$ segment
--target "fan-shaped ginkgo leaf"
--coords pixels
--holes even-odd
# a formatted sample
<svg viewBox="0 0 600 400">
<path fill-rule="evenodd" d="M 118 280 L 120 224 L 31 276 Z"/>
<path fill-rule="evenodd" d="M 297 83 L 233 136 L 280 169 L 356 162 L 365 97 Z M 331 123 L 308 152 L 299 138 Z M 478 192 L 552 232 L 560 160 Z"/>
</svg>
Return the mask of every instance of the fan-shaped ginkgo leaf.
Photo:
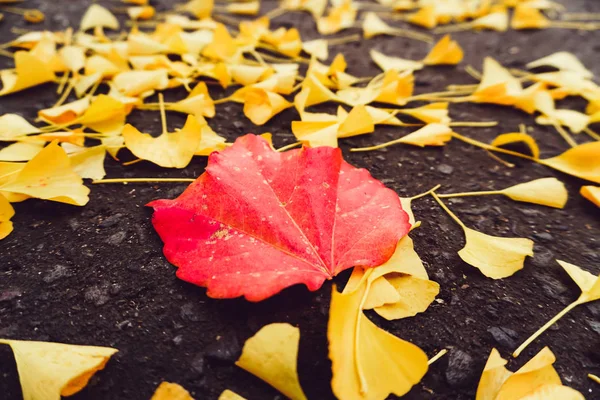
<svg viewBox="0 0 600 400">
<path fill-rule="evenodd" d="M 177 384 L 168 382 L 162 382 L 157 388 L 155 392 L 150 400 L 194 400 L 188 391 L 181 386 Z"/>
<path fill-rule="evenodd" d="M 208 156 L 214 151 L 219 151 L 227 147 L 225 138 L 220 136 L 215 132 L 212 129 L 204 118 L 200 116 L 196 116 L 196 119 L 199 124 L 201 136 L 200 142 L 198 148 L 194 154 L 195 155 L 204 156 Z"/>
<path fill-rule="evenodd" d="M 600 141 L 596 141 L 579 145 L 553 158 L 539 160 L 540 163 L 547 166 L 567 174 L 571 175 L 597 183 L 600 183 L 600 157 L 597 156 L 600 154 Z"/>
<path fill-rule="evenodd" d="M 92 101 L 89 107 L 80 118 L 75 121 L 95 131 L 111 135 L 120 134 L 126 120 L 127 110 L 125 104 L 110 96 L 101 94 Z"/>
<path fill-rule="evenodd" d="M 370 151 L 401 143 L 420 147 L 433 146 L 443 146 L 452 139 L 452 131 L 448 126 L 437 123 L 430 123 L 414 132 L 400 138 L 388 142 L 373 146 L 362 148 L 354 148 L 350 150 L 354 152 L 359 151 Z"/>
<path fill-rule="evenodd" d="M 435 193 L 430 193 L 440 205 L 452 218 L 455 222 L 461 226 L 465 234 L 465 245 L 458 253 L 462 260 L 477 268 L 486 276 L 495 279 L 501 279 L 512 275 L 519 270 L 523 268 L 526 256 L 533 256 L 533 240 L 522 238 L 509 238 L 492 236 L 474 230 L 467 227 L 440 199 Z"/>
<path fill-rule="evenodd" d="M 550 399 L 565 400 L 585 400 L 585 397 L 581 393 L 574 389 L 566 386 L 555 384 L 548 384 L 539 387 L 532 392 L 523 397 L 520 398 L 520 400 L 546 400 Z"/>
<path fill-rule="evenodd" d="M 582 186 L 580 190 L 580 194 L 585 198 L 592 202 L 593 203 L 597 206 L 600 207 L 600 187 L 594 186 Z"/>
<path fill-rule="evenodd" d="M 385 72 L 386 71 L 393 69 L 397 71 L 413 71 L 422 69 L 424 66 L 423 62 L 405 59 L 398 57 L 389 56 L 382 53 L 374 49 L 370 49 L 370 55 L 373 61 L 381 69 Z"/>
<path fill-rule="evenodd" d="M 7 181 L 0 185 L 0 191 L 7 192 L 80 206 L 85 205 L 89 200 L 88 195 L 90 190 L 82 184 L 82 180 L 72 167 L 69 158 L 64 150 L 54 141 L 42 150 L 21 169 Z"/>
<path fill-rule="evenodd" d="M 495 400 L 499 391 L 504 383 L 513 373 L 504 366 L 507 364 L 507 360 L 503 359 L 495 348 L 493 348 L 486 363 L 477 388 L 477 391 L 475 400 Z"/>
<path fill-rule="evenodd" d="M 246 400 L 245 398 L 232 391 L 227 389 L 222 392 L 218 399 L 219 400 Z"/>
<path fill-rule="evenodd" d="M 63 143 L 62 146 L 69 156 L 69 157 L 73 170 L 83 178 L 96 180 L 101 179 L 105 176 L 104 163 L 106 153 L 106 149 L 104 145 L 89 147 L 84 147 L 78 146 L 68 143 Z"/>
<path fill-rule="evenodd" d="M 205 173 L 176 200 L 159 200 L 148 204 L 156 209 L 153 219 L 155 228 L 165 243 L 164 252 L 168 259 L 179 268 L 177 275 L 182 279 L 208 288 L 208 295 L 217 298 L 245 297 L 251 301 L 260 301 L 291 285 L 303 283 L 311 290 L 317 290 L 325 280 L 354 265 L 370 267 L 382 264 L 393 254 L 397 241 L 408 232 L 409 226 L 397 195 L 372 178 L 365 170 L 356 169 L 343 161 L 339 150 L 325 147 L 276 152 L 265 140 L 253 135 L 245 135 L 221 152 L 211 154 Z"/>
<path fill-rule="evenodd" d="M 450 35 L 445 35 L 432 49 L 423 60 L 424 65 L 439 65 L 443 64 L 448 65 L 454 65 L 461 62 L 464 54 L 462 49 L 458 43 L 451 39 Z"/>
<path fill-rule="evenodd" d="M 30 124 L 26 119 L 21 116 L 17 114 L 5 114 L 0 117 L 0 140 L 5 139 L 12 139 L 12 138 L 29 134 L 39 133 L 40 131 L 38 128 Z"/>
<path fill-rule="evenodd" d="M 9 220 L 14 216 L 15 212 L 12 206 L 8 200 L 0 193 L 0 240 L 5 238 L 12 232 L 13 228 L 13 223 Z"/>
<path fill-rule="evenodd" d="M 338 293 L 334 286 L 332 294 L 328 327 L 329 357 L 332 362 L 332 389 L 337 398 L 346 400 L 383 399 L 392 394 L 399 396 L 406 394 L 426 374 L 428 367 L 428 357 L 419 347 L 392 335 L 378 327 L 364 315 L 361 305 L 368 294 L 368 286 L 364 281 L 352 292 Z M 366 274 L 375 273 L 377 269 L 371 269 Z"/>
<path fill-rule="evenodd" d="M 307 400 L 300 385 L 297 370 L 298 349 L 300 337 L 300 330 L 286 323 L 273 323 L 262 328 L 252 337 L 247 340 L 243 348 L 241 356 L 236 362 L 237 366 L 244 369 L 268 383 L 292 400 Z"/>
<path fill-rule="evenodd" d="M 164 131 L 160 136 L 155 138 L 146 133 L 142 133 L 130 124 L 126 125 L 123 130 L 123 134 L 125 145 L 133 154 L 139 158 L 150 161 L 160 166 L 167 168 L 183 168 L 187 166 L 193 157 L 200 145 L 201 137 L 201 127 L 195 116 L 189 115 L 184 126 L 181 130 L 171 133 Z"/>
<path fill-rule="evenodd" d="M 89 29 L 98 27 L 103 28 L 107 28 L 115 30 L 119 29 L 119 23 L 117 19 L 109 10 L 102 6 L 94 2 L 87 10 L 82 19 L 80 23 L 80 30 L 85 31 Z"/>
<path fill-rule="evenodd" d="M 575 72 L 586 78 L 593 78 L 593 73 L 587 69 L 575 55 L 566 51 L 560 51 L 531 62 L 526 65 L 529 69 L 545 66 L 550 66 L 562 70 Z"/>
<path fill-rule="evenodd" d="M 60 400 L 62 396 L 67 397 L 79 392 L 85 387 L 90 379 L 97 371 L 102 370 L 112 355 L 119 350 L 111 348 L 63 344 L 57 343 L 0 339 L 0 343 L 8 345 L 12 348 L 16 363 L 24 399 L 38 400 Z"/>
<path fill-rule="evenodd" d="M 16 92 L 42 84 L 47 82 L 54 81 L 55 75 L 51 68 L 44 62 L 33 55 L 25 51 L 18 51 L 14 54 L 15 66 L 15 70 L 4 70 L 0 71 L 0 79 L 3 85 L 2 90 L 0 90 L 0 96 Z"/>
<path fill-rule="evenodd" d="M 83 114 L 90 106 L 90 97 L 84 97 L 84 98 L 65 104 L 55 107 L 39 110 L 38 115 L 41 119 L 59 125 L 69 124 Z"/>
<path fill-rule="evenodd" d="M 257 88 L 252 88 L 245 92 L 244 107 L 244 113 L 255 125 L 263 125 L 274 116 L 286 109 L 292 107 L 292 103 L 288 102 L 284 97 L 276 93 Z"/>
<path fill-rule="evenodd" d="M 513 200 L 543 205 L 556 208 L 564 208 L 568 198 L 568 192 L 563 183 L 555 178 L 543 178 L 520 184 L 499 191 Z"/>
<path fill-rule="evenodd" d="M 41 151 L 44 146 L 44 143 L 32 142 L 18 142 L 10 145 L 1 149 L 0 150 L 0 161 L 28 161 L 30 160 Z"/>
</svg>

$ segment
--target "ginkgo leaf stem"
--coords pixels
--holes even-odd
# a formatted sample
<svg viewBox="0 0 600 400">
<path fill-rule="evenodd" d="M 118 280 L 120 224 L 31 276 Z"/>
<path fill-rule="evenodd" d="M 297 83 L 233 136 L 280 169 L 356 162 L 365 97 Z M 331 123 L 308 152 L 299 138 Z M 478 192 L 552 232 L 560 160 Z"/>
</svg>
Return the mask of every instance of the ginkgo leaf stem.
<svg viewBox="0 0 600 400">
<path fill-rule="evenodd" d="M 164 182 L 194 182 L 196 179 L 188 178 L 113 178 L 111 179 L 107 179 L 95 180 L 91 182 L 94 184 L 117 183 L 122 183 L 126 184 L 131 182 L 132 183 L 141 183 Z"/>
<path fill-rule="evenodd" d="M 467 65 L 465 68 L 465 72 L 466 72 L 475 79 L 481 81 L 482 77 L 482 74 L 472 66 L 471 65 Z"/>
<path fill-rule="evenodd" d="M 139 158 L 126 162 L 122 163 L 123 166 L 128 166 L 136 164 L 144 160 Z"/>
<path fill-rule="evenodd" d="M 453 131 L 452 136 L 457 139 L 458 139 L 467 143 L 486 150 L 498 152 L 514 156 L 536 162 L 540 162 L 540 160 L 528 155 L 513 151 L 494 146 L 464 136 Z"/>
<path fill-rule="evenodd" d="M 276 151 L 281 152 L 285 151 L 298 146 L 303 144 L 301 143 L 303 142 L 295 142 L 290 144 L 289 144 L 280 148 L 276 149 Z"/>
<path fill-rule="evenodd" d="M 500 191 L 476 191 L 474 192 L 463 192 L 459 193 L 443 194 L 438 194 L 439 199 L 440 198 L 446 198 L 463 197 L 476 196 L 491 195 L 495 195 L 502 194 L 502 192 Z"/>
<path fill-rule="evenodd" d="M 162 134 L 166 134 L 168 132 L 167 127 L 166 113 L 165 110 L 164 97 L 162 93 L 158 94 L 159 103 L 159 107 L 161 120 L 162 130 Z"/>
<path fill-rule="evenodd" d="M 597 141 L 600 141 L 600 135 L 588 127 L 586 127 L 585 129 L 584 127 L 584 132 L 590 136 L 593 139 Z"/>
<path fill-rule="evenodd" d="M 452 122 L 448 125 L 454 127 L 493 127 L 498 125 L 498 121 L 483 121 L 479 122 L 461 121 L 455 121 L 457 122 Z"/>
<path fill-rule="evenodd" d="M 411 201 L 424 197 L 430 194 L 440 188 L 442 186 L 439 184 L 435 186 L 427 191 L 411 197 L 408 199 Z"/>
<path fill-rule="evenodd" d="M 597 383 L 600 384 L 600 377 L 597 376 L 593 374 L 588 374 L 587 377 Z"/>
<path fill-rule="evenodd" d="M 230 96 L 223 98 L 215 100 L 214 100 L 213 104 L 220 104 L 225 103 L 231 101 L 231 96 Z"/>
<path fill-rule="evenodd" d="M 434 363 L 442 357 L 448 352 L 447 349 L 443 349 L 439 352 L 433 357 L 428 361 L 428 365 L 432 365 Z"/>
<path fill-rule="evenodd" d="M 600 20 L 600 13 L 565 13 L 561 15 L 562 19 L 570 21 L 587 21 Z"/>
<path fill-rule="evenodd" d="M 577 144 L 567 131 L 558 123 L 555 121 L 553 121 L 553 125 L 557 131 L 566 142 L 572 147 L 576 147 L 578 145 Z"/>
<path fill-rule="evenodd" d="M 509 168 L 514 168 L 515 166 L 515 165 L 509 162 L 502 159 L 492 152 L 488 150 L 486 150 L 487 155 L 498 162 Z"/>
<path fill-rule="evenodd" d="M 432 35 L 424 34 L 406 29 L 397 28 L 392 31 L 389 33 L 396 36 L 405 37 L 425 42 L 426 43 L 433 43 L 434 40 Z"/>
<path fill-rule="evenodd" d="M 74 86 L 72 83 L 69 83 L 69 84 L 66 89 L 66 90 L 63 91 L 62 95 L 58 100 L 52 107 L 53 108 L 58 107 L 64 103 L 68 97 L 72 90 Z"/>
<path fill-rule="evenodd" d="M 264 17 L 268 18 L 271 20 L 280 16 L 288 12 L 289 11 L 285 8 L 281 7 L 274 8 L 276 9 L 271 10 L 264 15 Z"/>
<path fill-rule="evenodd" d="M 68 81 L 68 77 L 70 76 L 70 71 L 68 71 L 64 73 L 60 80 L 59 86 L 57 88 L 56 92 L 57 94 L 61 94 L 63 91 L 65 86 Z"/>
<path fill-rule="evenodd" d="M 0 49 L 0 55 L 10 58 L 14 58 L 14 53 L 11 52 L 3 49 Z"/>
<path fill-rule="evenodd" d="M 361 36 L 358 34 L 353 34 L 351 35 L 329 39 L 326 40 L 326 41 L 328 45 L 338 45 L 347 43 L 357 41 L 361 39 Z"/>
<path fill-rule="evenodd" d="M 585 303 L 580 298 L 570 304 L 561 311 L 540 328 L 533 334 L 514 351 L 512 355 L 516 358 L 523 350 L 543 333 L 551 326 L 571 310 L 580 304 Z"/>
<path fill-rule="evenodd" d="M 466 225 L 450 210 L 436 194 L 433 190 L 430 194 L 436 201 L 452 219 L 459 225 L 464 229 L 466 229 Z"/>
<path fill-rule="evenodd" d="M 470 94 L 474 91 L 470 89 L 451 91 L 433 92 L 429 93 L 425 93 L 418 95 L 413 96 L 408 98 L 407 101 L 416 101 L 431 98 L 435 98 L 449 96 L 456 96 Z"/>
<path fill-rule="evenodd" d="M 472 21 L 468 22 L 467 22 L 449 25 L 448 26 L 435 28 L 433 31 L 434 34 L 442 34 L 462 31 L 467 30 L 473 27 L 474 23 Z"/>
<path fill-rule="evenodd" d="M 395 144 L 402 143 L 403 143 L 405 137 L 401 137 L 401 138 L 390 141 L 376 145 L 367 147 L 357 148 L 351 148 L 350 151 L 353 152 L 363 152 L 376 150 L 384 148 Z"/>
</svg>

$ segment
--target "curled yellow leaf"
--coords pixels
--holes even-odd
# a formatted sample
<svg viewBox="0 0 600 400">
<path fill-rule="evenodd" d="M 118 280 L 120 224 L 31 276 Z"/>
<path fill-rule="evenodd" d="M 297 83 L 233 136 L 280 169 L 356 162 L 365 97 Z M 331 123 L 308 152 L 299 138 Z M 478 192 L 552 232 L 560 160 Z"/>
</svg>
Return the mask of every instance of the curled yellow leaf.
<svg viewBox="0 0 600 400">
<path fill-rule="evenodd" d="M 1 240 L 8 236 L 12 232 L 13 228 L 13 223 L 9 220 L 14 216 L 15 212 L 14 209 L 8 200 L 0 193 L 0 240 Z"/>
<path fill-rule="evenodd" d="M 515 132 L 517 133 L 510 133 L 502 134 L 496 137 L 491 143 L 492 146 L 500 147 L 508 144 L 519 143 L 523 143 L 527 145 L 531 152 L 534 158 L 539 158 L 539 147 L 537 143 L 534 138 L 529 135 L 525 133 Z"/>
<path fill-rule="evenodd" d="M 600 187 L 594 186 L 582 186 L 580 190 L 580 194 L 585 198 L 587 199 L 597 206 L 600 207 Z"/>
<path fill-rule="evenodd" d="M 300 334 L 299 329 L 286 323 L 273 323 L 262 328 L 252 337 L 245 342 L 240 358 L 236 361 L 237 365 L 268 383 L 292 400 L 305 400 L 306 398 L 300 386 L 297 371 L 297 359 Z"/>
<path fill-rule="evenodd" d="M 13 349 L 24 399 L 60 400 L 61 396 L 71 396 L 81 391 L 96 372 L 103 369 L 111 356 L 119 350 L 113 348 L 73 345 L 48 342 L 24 341 L 0 339 L 0 343 L 9 345 Z"/>
<path fill-rule="evenodd" d="M 166 382 L 162 382 L 158 387 L 150 400 L 194 400 L 188 391 L 181 386 L 175 383 Z"/>
<path fill-rule="evenodd" d="M 4 70 L 0 71 L 0 79 L 3 85 L 2 90 L 0 90 L 0 96 L 16 92 L 36 86 L 51 81 L 55 80 L 55 75 L 51 68 L 44 62 L 35 56 L 25 51 L 18 51 L 14 54 L 15 66 L 15 70 Z"/>
<path fill-rule="evenodd" d="M 547 166 L 570 175 L 571 175 L 597 183 L 600 183 L 600 153 L 600 142 L 596 141 L 579 145 L 553 158 L 539 160 L 540 163 Z"/>
</svg>

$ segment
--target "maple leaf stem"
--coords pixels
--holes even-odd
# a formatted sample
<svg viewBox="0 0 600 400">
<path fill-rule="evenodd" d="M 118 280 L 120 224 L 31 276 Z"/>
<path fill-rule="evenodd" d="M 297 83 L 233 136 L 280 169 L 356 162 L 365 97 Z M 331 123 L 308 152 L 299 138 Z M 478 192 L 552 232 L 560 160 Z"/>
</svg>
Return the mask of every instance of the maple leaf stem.
<svg viewBox="0 0 600 400">
<path fill-rule="evenodd" d="M 436 194 L 435 192 L 431 192 L 430 194 L 436 201 L 452 219 L 464 229 L 466 229 L 466 225 L 450 210 Z"/>
<path fill-rule="evenodd" d="M 463 192 L 457 193 L 443 194 L 439 194 L 438 197 L 441 198 L 447 198 L 462 197 L 477 196 L 488 195 L 492 195 L 503 194 L 499 191 L 493 190 L 495 191 L 485 191 Z"/>
<path fill-rule="evenodd" d="M 576 147 L 578 145 L 577 144 L 571 136 L 560 124 L 555 121 L 553 121 L 553 125 L 557 131 L 568 144 L 572 147 Z"/>
<path fill-rule="evenodd" d="M 561 318 L 565 315 L 571 310 L 584 302 L 580 298 L 570 304 L 561 311 L 540 328 L 533 334 L 514 351 L 512 355 L 516 358 L 524 349 Z"/>
<path fill-rule="evenodd" d="M 166 134 L 167 132 L 167 125 L 166 114 L 165 110 L 164 97 L 162 93 L 158 94 L 159 101 L 159 105 L 161 120 L 162 130 L 162 134 Z"/>
<path fill-rule="evenodd" d="M 439 352 L 433 357 L 428 361 L 428 365 L 432 365 L 434 363 L 442 357 L 448 352 L 447 349 L 443 349 Z"/>
<path fill-rule="evenodd" d="M 597 376 L 593 374 L 588 374 L 587 377 L 593 381 L 599 384 L 600 384 L 600 377 Z"/>
<path fill-rule="evenodd" d="M 137 183 L 141 182 L 145 183 L 160 182 L 194 182 L 196 179 L 188 178 L 114 178 L 112 179 L 106 179 L 96 180 L 92 181 L 93 184 L 116 183 L 122 183 L 126 184 L 131 182 L 132 183 Z"/>
<path fill-rule="evenodd" d="M 426 196 L 440 188 L 442 186 L 439 184 L 435 186 L 427 191 L 414 196 L 409 198 L 412 201 Z"/>
</svg>

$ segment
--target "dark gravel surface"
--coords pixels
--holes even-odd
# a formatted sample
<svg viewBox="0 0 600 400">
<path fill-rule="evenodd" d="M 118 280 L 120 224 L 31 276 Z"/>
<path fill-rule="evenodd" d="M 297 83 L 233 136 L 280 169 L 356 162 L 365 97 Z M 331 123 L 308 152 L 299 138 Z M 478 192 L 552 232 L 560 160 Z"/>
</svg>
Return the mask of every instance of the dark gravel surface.
<svg viewBox="0 0 600 400">
<path fill-rule="evenodd" d="M 197 399 L 215 399 L 227 387 L 252 400 L 283 397 L 265 383 L 233 365 L 245 340 L 265 324 L 284 321 L 301 328 L 299 367 L 301 382 L 310 399 L 329 399 L 331 372 L 327 352 L 326 329 L 331 283 L 347 280 L 347 272 L 313 293 L 296 286 L 258 305 L 241 300 L 211 300 L 202 289 L 178 280 L 161 251 L 162 244 L 150 223 L 151 211 L 143 205 L 157 198 L 174 198 L 185 189 L 185 184 L 125 185 L 93 185 L 90 203 L 83 208 L 33 199 L 16 205 L 15 231 L 0 243 L 0 337 L 116 347 L 120 351 L 75 399 L 148 399 L 161 380 L 176 382 L 187 388 Z M 373 135 L 340 141 L 346 158 L 356 166 L 363 167 L 401 195 L 414 195 L 441 183 L 446 191 L 498 189 L 537 178 L 555 176 L 565 182 L 571 195 L 564 211 L 494 197 L 461 199 L 448 203 L 467 225 L 492 235 L 529 237 L 535 241 L 535 257 L 527 260 L 524 269 L 508 279 L 493 281 L 460 260 L 456 252 L 464 245 L 461 229 L 428 198 L 416 201 L 413 209 L 424 224 L 411 235 L 432 279 L 440 283 L 441 293 L 425 314 L 391 323 L 369 313 L 379 326 L 422 347 L 431 356 L 446 347 L 450 351 L 405 398 L 410 399 L 473 399 L 478 379 L 491 348 L 496 347 L 506 359 L 518 344 L 580 294 L 577 287 L 553 259 L 557 258 L 579 265 L 597 274 L 600 270 L 600 210 L 576 194 L 584 182 L 525 161 L 511 160 L 517 164 L 512 170 L 496 162 L 483 151 L 455 141 L 440 149 L 422 149 L 400 146 L 377 152 L 349 153 L 348 148 L 370 145 L 398 137 L 405 129 L 379 127 Z M 451 83 L 474 83 L 462 69 L 469 63 L 479 69 L 484 56 L 490 55 L 509 67 L 523 68 L 525 63 L 560 50 L 573 51 L 596 76 L 600 76 L 600 33 L 557 30 L 522 32 L 465 32 L 454 35 L 466 52 L 462 66 L 429 68 L 417 73 L 417 92 L 439 91 Z M 556 368 L 566 384 L 579 390 L 589 399 L 600 399 L 600 386 L 585 378 L 587 373 L 600 374 L 600 303 L 591 303 L 570 313 L 515 360 L 511 359 L 508 368 L 515 370 L 547 344 L 557 356 Z M 248 132 L 273 132 L 276 146 L 293 142 L 289 121 L 298 118 L 295 111 L 287 110 L 262 127 L 255 127 L 243 116 L 241 105 L 224 103 L 210 123 L 214 130 L 230 139 Z M 420 59 L 429 51 L 425 44 L 400 38 L 384 37 L 334 48 L 346 54 L 350 73 L 366 77 L 378 72 L 367 55 L 370 48 L 411 59 Z M 515 110 L 495 106 L 462 104 L 450 108 L 453 119 L 470 121 L 497 120 L 500 126 L 487 129 L 456 128 L 458 132 L 486 141 L 501 133 L 516 131 L 519 123 L 533 124 L 533 117 Z M 25 25 L 18 16 L 6 15 L 0 26 L 1 41 L 12 39 L 11 27 L 61 29 L 77 24 L 89 1 L 56 0 L 51 1 L 27 1 L 46 12 L 47 22 L 36 26 Z M 207 158 L 198 157 L 185 170 L 165 170 L 143 162 L 126 168 L 111 160 L 106 160 L 107 177 L 197 177 L 202 173 Z M 53 85 L 48 85 L 0 99 L 0 114 L 14 112 L 30 117 L 56 101 Z M 0 346 L 0 399 L 12 400 L 21 396 L 14 359 L 8 347 Z M 565 151 L 566 145 L 552 128 L 535 126 L 532 135 L 540 142 L 543 158 Z M 314 23 L 307 14 L 289 14 L 276 19 L 274 26 L 298 26 L 306 40 L 317 37 Z M 159 113 L 133 112 L 129 121 L 143 130 L 159 133 Z M 572 12 L 600 12 L 600 1 L 589 0 L 563 1 Z M 170 127 L 182 127 L 184 116 L 169 113 Z M 583 101 L 562 101 L 561 107 L 582 108 Z M 182 90 L 173 90 L 166 97 L 182 97 Z M 2 58 L 1 67 L 9 67 L 12 61 Z M 330 112 L 337 106 L 316 107 Z M 122 160 L 133 159 L 124 150 Z"/>
</svg>

